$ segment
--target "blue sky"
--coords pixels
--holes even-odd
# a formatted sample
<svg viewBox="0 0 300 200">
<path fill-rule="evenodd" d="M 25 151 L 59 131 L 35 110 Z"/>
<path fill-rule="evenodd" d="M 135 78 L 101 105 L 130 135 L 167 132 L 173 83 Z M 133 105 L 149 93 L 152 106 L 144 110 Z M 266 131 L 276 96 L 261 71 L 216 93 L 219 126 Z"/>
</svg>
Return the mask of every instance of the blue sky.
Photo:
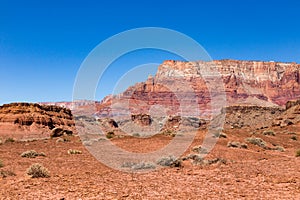
<svg viewBox="0 0 300 200">
<path fill-rule="evenodd" d="M 141 27 L 162 27 L 176 30 L 190 36 L 201 44 L 214 59 L 222 59 L 226 58 L 248 60 L 270 60 L 300 63 L 300 2 L 295 0 L 275 1 L 259 1 L 253 0 L 235 1 L 231 0 L 221 1 L 212 0 L 208 1 L 195 0 L 175 1 L 166 0 L 136 1 L 118 1 L 114 0 L 106 1 L 55 1 L 29 1 L 0 0 L 0 104 L 18 101 L 38 102 L 43 101 L 68 101 L 72 100 L 73 85 L 78 71 L 81 64 L 90 51 L 102 41 L 118 33 L 129 29 Z M 112 73 L 119 76 L 131 67 L 132 63 L 136 64 L 146 62 L 160 63 L 166 59 L 176 59 L 177 57 L 164 52 L 150 51 L 142 53 L 133 53 L 127 58 L 115 63 L 115 69 Z M 112 92 L 112 86 L 116 81 L 108 73 L 107 80 L 100 82 L 103 89 L 97 92 L 96 98 L 100 99 L 107 94 Z"/>
</svg>

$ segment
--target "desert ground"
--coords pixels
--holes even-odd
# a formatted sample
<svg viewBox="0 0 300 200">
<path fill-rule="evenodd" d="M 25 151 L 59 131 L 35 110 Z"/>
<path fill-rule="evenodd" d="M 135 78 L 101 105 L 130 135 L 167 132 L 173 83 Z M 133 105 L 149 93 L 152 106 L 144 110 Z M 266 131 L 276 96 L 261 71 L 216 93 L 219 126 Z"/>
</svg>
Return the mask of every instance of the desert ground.
<svg viewBox="0 0 300 200">
<path fill-rule="evenodd" d="M 300 133 L 291 132 L 299 127 L 295 125 L 283 129 L 279 127 L 273 130 L 276 134 L 275 136 L 263 135 L 262 131 L 252 132 L 246 128 L 242 129 L 232 129 L 224 131 L 226 137 L 220 137 L 214 149 L 206 156 L 204 160 L 212 160 L 219 157 L 223 162 L 192 164 L 192 160 L 184 160 L 181 167 L 167 167 L 146 173 L 138 172 L 130 173 L 111 169 L 98 161 L 86 150 L 78 136 L 63 136 L 64 139 L 57 138 L 28 141 L 3 141 L 0 147 L 0 153 L 3 164 L 0 180 L 1 184 L 0 193 L 0 199 L 300 199 L 300 157 L 296 157 L 295 153 L 300 147 Z M 167 144 L 173 136 L 157 135 L 147 139 L 132 137 L 117 137 L 110 139 L 114 144 L 131 151 L 138 152 L 148 152 Z M 32 178 L 26 174 L 26 170 L 34 163 L 40 163 L 49 170 L 50 178 Z M 263 139 L 269 147 L 280 145 L 284 147 L 284 152 L 264 148 L 245 142 L 245 138 L 256 136 Z M 199 130 L 195 139 L 185 155 L 193 153 L 193 147 L 202 143 L 206 130 Z M 29 150 L 34 150 L 38 152 L 44 152 L 45 156 L 40 156 L 33 158 L 20 157 L 22 153 Z M 229 141 L 236 141 L 247 144 L 247 148 L 236 148 L 227 146 Z M 77 149 L 82 154 L 68 154 L 68 149 Z"/>
</svg>

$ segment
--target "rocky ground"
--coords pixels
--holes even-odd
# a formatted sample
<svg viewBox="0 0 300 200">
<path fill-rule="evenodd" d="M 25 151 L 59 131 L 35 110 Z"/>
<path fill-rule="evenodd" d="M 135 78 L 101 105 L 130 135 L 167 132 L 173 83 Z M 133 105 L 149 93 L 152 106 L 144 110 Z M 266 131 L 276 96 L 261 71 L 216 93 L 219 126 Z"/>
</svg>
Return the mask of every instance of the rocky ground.
<svg viewBox="0 0 300 200">
<path fill-rule="evenodd" d="M 219 157 L 223 162 L 191 164 L 193 160 L 184 160 L 181 167 L 168 167 L 146 173 L 128 173 L 110 169 L 98 161 L 85 149 L 78 136 L 63 136 L 64 139 L 59 138 L 31 141 L 14 142 L 9 140 L 0 145 L 0 155 L 3 165 L 0 169 L 1 175 L 0 199 L 201 199 L 260 199 L 264 198 L 271 199 L 300 199 L 300 157 L 295 156 L 296 149 L 300 149 L 300 139 L 299 124 L 283 127 L 274 127 L 272 130 L 276 135 L 265 135 L 262 130 L 254 132 L 247 128 L 236 128 L 224 130 L 215 147 L 205 159 L 209 161 Z M 122 138 L 115 137 L 110 140 L 116 145 L 127 150 L 137 152 L 148 152 L 167 144 L 173 136 L 157 135 L 148 139 L 131 137 L 127 136 Z M 49 170 L 50 178 L 32 178 L 25 173 L 32 163 L 40 163 Z M 184 155 L 194 154 L 193 147 L 202 143 L 206 130 L 200 130 L 193 143 Z M 260 147 L 244 140 L 249 137 L 258 137 L 264 140 L 269 148 Z M 20 157 L 22 153 L 29 150 L 34 150 L 38 152 L 44 152 L 46 156 L 40 156 L 33 158 Z M 247 144 L 247 148 L 241 148 L 227 147 L 229 142 L 238 142 Z M 68 154 L 69 149 L 79 150 L 82 154 Z M 286 150 L 282 152 L 271 148 L 281 145 Z"/>
</svg>

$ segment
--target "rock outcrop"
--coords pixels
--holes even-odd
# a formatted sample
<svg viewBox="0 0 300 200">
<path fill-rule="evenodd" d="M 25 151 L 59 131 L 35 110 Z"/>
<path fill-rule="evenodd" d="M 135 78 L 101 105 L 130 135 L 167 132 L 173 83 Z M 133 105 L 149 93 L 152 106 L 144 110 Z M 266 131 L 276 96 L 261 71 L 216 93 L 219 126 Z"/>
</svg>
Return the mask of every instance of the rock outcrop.
<svg viewBox="0 0 300 200">
<path fill-rule="evenodd" d="M 226 96 L 226 104 L 219 107 L 236 104 L 248 104 L 262 106 L 282 106 L 289 100 L 300 98 L 300 65 L 295 63 L 268 62 L 256 61 L 248 61 L 222 60 L 207 62 L 200 61 L 196 62 L 186 62 L 169 60 L 164 62 L 158 67 L 158 71 L 154 77 L 150 76 L 145 82 L 138 83 L 130 87 L 123 93 L 115 96 L 109 96 L 97 106 L 98 110 L 97 115 L 101 117 L 111 117 L 115 112 L 119 115 L 136 114 L 142 113 L 151 115 L 151 110 L 154 105 L 160 105 L 165 115 L 179 115 L 182 111 L 193 116 L 197 116 L 197 109 L 200 117 L 207 117 L 211 116 L 211 112 L 218 112 L 211 107 L 212 97 L 217 97 L 219 93 L 225 92 Z M 212 103 L 218 104 L 217 101 Z"/>
<path fill-rule="evenodd" d="M 69 109 L 57 106 L 48 105 L 44 105 L 29 103 L 13 103 L 9 104 L 5 104 L 2 106 L 0 106 L 0 135 L 8 135 L 14 137 L 29 138 L 33 137 L 37 138 L 42 137 L 47 137 L 51 134 L 51 130 L 55 128 L 59 127 L 63 130 L 65 130 L 69 133 L 70 131 L 74 131 L 74 123 L 72 114 Z"/>
</svg>

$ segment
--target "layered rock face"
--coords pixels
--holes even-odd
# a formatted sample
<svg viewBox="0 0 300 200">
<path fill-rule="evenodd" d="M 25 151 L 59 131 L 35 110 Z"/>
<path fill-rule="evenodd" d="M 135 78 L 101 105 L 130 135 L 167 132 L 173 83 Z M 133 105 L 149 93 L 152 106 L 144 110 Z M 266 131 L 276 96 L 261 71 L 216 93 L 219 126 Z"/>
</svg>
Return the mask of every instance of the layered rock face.
<svg viewBox="0 0 300 200">
<path fill-rule="evenodd" d="M 186 62 L 169 60 L 160 65 L 156 74 L 154 77 L 150 76 L 145 82 L 135 84 L 120 95 L 108 97 L 97 106 L 98 110 L 97 115 L 101 117 L 109 117 L 119 115 L 137 114 L 142 113 L 153 115 L 158 111 L 165 115 L 187 115 L 205 117 L 210 116 L 212 112 L 218 112 L 224 106 L 238 104 L 243 104 L 265 106 L 282 106 L 289 100 L 300 98 L 300 65 L 295 63 L 266 62 L 258 61 L 248 61 L 222 60 L 207 62 L 200 61 L 196 62 Z M 226 99 L 222 99 L 225 95 Z"/>
<path fill-rule="evenodd" d="M 74 123 L 72 114 L 70 110 L 68 109 L 57 106 L 46 105 L 42 105 L 30 103 L 13 103 L 9 104 L 5 104 L 2 106 L 0 106 L 0 135 L 9 135 L 17 138 L 19 134 L 23 137 L 29 136 L 29 138 L 36 137 L 47 137 L 51 133 L 51 129 L 58 127 L 68 130 L 73 131 L 74 129 Z"/>
</svg>

